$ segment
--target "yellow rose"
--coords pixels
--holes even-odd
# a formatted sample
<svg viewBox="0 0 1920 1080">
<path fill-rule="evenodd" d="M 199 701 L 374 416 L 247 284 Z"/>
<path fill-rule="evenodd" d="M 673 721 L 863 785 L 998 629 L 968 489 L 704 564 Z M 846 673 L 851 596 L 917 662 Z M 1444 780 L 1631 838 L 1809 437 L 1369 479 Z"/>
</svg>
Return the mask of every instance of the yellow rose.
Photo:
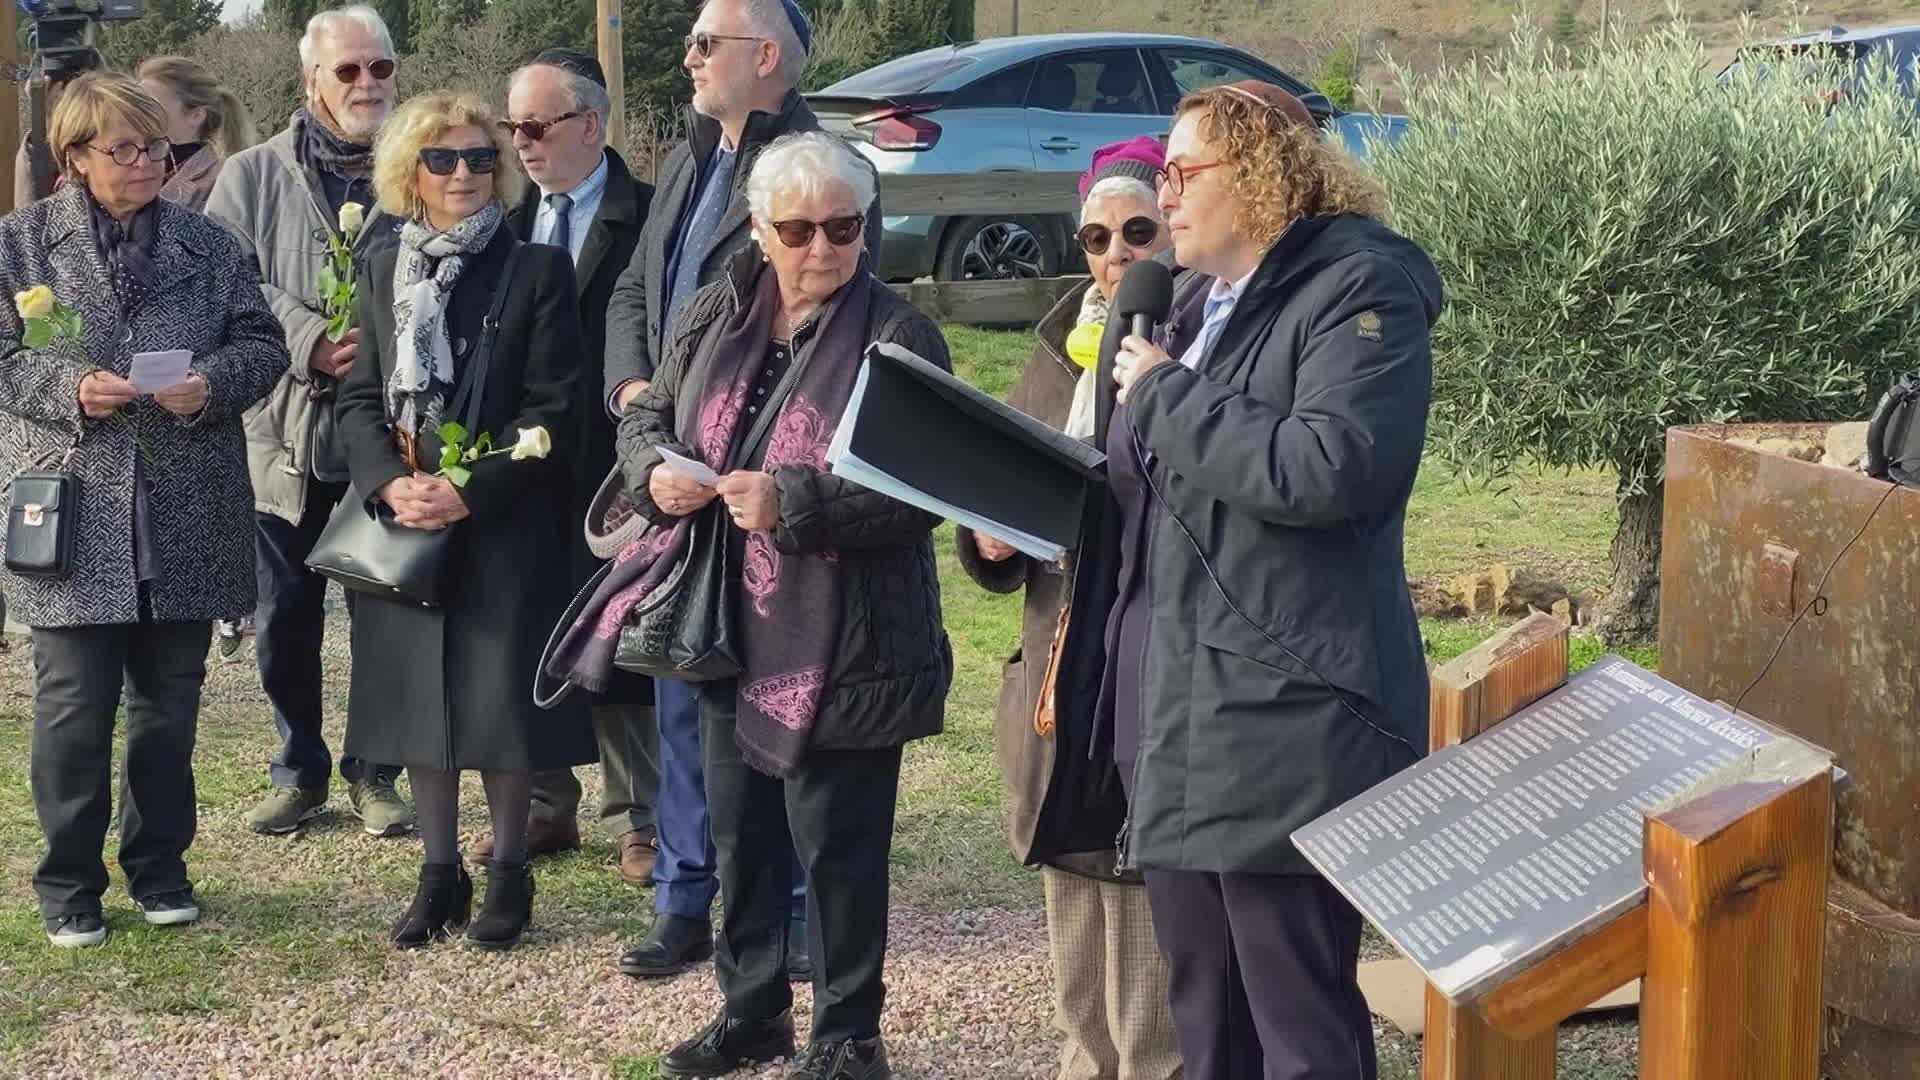
<svg viewBox="0 0 1920 1080">
<path fill-rule="evenodd" d="M 344 234 L 350 236 L 357 234 L 364 224 L 364 207 L 356 202 L 346 202 L 341 206 L 338 217 L 339 230 Z"/>
<path fill-rule="evenodd" d="M 549 433 L 544 426 L 537 426 L 533 428 L 521 430 L 517 444 L 511 450 L 511 460 L 544 459 L 550 454 L 551 446 Z"/>
<path fill-rule="evenodd" d="M 56 298 L 50 287 L 43 284 L 22 292 L 17 293 L 15 299 L 16 309 L 21 318 L 29 320 L 46 318 L 52 314 L 56 305 Z"/>
</svg>

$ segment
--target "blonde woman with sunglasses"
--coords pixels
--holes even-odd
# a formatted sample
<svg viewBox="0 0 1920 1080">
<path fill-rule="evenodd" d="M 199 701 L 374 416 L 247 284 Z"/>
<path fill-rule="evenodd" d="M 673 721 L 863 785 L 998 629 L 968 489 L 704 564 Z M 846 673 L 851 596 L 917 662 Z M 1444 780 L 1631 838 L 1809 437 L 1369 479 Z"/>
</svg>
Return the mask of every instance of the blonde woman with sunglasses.
<svg viewBox="0 0 1920 1080">
<path fill-rule="evenodd" d="M 408 529 L 454 531 L 441 572 L 446 591 L 438 608 L 362 593 L 354 614 L 347 753 L 407 767 L 425 855 L 413 903 L 390 930 L 395 948 L 421 947 L 464 928 L 467 942 L 489 950 L 512 947 L 530 923 L 534 889 L 525 846 L 533 773 L 590 763 L 597 756 L 584 704 L 567 703 L 543 712 L 529 693 L 547 634 L 571 595 L 569 535 L 577 528 L 568 493 L 587 395 L 578 377 L 582 341 L 572 261 L 564 248 L 521 243 L 504 224 L 504 207 L 516 204 L 527 182 L 495 112 L 472 97 L 437 92 L 412 99 L 384 126 L 376 148 L 374 181 L 381 209 L 404 222 L 397 246 L 383 249 L 368 262 L 359 296 L 363 354 L 342 390 L 339 421 L 356 499 Z M 459 784 L 464 771 L 480 772 L 493 828 L 484 902 L 472 913 L 473 888 L 456 843 Z M 460 476 L 442 468 L 444 424 L 464 424 L 469 449 L 486 437 L 494 447 L 528 449 L 471 460 Z"/>
</svg>

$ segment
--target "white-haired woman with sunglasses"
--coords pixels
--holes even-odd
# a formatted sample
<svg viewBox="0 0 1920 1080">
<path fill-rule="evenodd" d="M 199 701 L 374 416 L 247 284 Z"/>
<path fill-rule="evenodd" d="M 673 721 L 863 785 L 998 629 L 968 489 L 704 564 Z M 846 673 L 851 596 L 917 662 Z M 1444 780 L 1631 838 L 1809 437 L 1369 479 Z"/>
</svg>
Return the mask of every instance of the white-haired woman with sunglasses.
<svg viewBox="0 0 1920 1080">
<path fill-rule="evenodd" d="M 1143 881 L 1137 873 L 1117 873 L 1114 847 L 1107 841 L 1101 850 L 1040 857 L 1054 975 L 1055 1025 L 1062 1035 L 1059 1080 L 1168 1080 L 1182 1071 L 1168 1004 L 1168 970 L 1156 942 Z M 1097 353 L 1112 297 L 1128 267 L 1167 251 L 1172 246 L 1151 183 L 1165 156 L 1159 141 L 1144 137 L 1101 148 L 1081 181 L 1082 224 L 1077 236 L 1093 278 L 1084 292 L 1069 295 L 1037 325 L 1034 351 L 1008 399 L 1012 406 L 1082 439 L 1093 436 Z M 1008 799 L 1008 835 L 1014 857 L 1026 864 L 1035 860 L 1037 822 L 1055 776 L 1055 739 L 1036 730 L 1036 711 L 1069 580 L 1058 565 L 1019 554 L 1004 542 L 961 528 L 955 540 L 961 565 L 980 586 L 1000 594 L 1025 589 L 1021 639 L 1005 668 L 996 719 L 996 743 Z M 1124 805 L 1110 800 L 1108 823 L 1086 822 L 1085 834 L 1111 838 L 1123 827 Z M 1055 720 L 1091 724 L 1091 716 Z"/>
<path fill-rule="evenodd" d="M 872 342 L 893 342 L 944 368 L 949 355 L 938 327 L 873 275 L 863 256 L 864 209 L 873 202 L 877 178 L 871 166 L 838 138 L 814 132 L 777 139 L 755 161 L 747 187 L 757 245 L 741 250 L 724 277 L 689 299 L 656 378 L 622 415 L 617 450 L 633 520 L 620 557 L 558 648 L 549 672 L 590 686 L 611 672 L 613 645 L 626 610 L 674 563 L 693 529 L 722 528 L 742 568 L 735 621 L 743 670 L 739 678 L 699 684 L 705 783 L 724 905 L 716 970 L 726 1002 L 720 1015 L 663 1059 L 667 1075 L 710 1077 L 796 1053 L 786 957 L 793 850 L 805 870 L 814 990 L 811 1039 L 789 1075 L 804 1080 L 866 1080 L 890 1076 L 880 1038 L 891 839 L 903 744 L 941 731 L 953 657 L 942 623 L 931 536 L 940 519 L 834 476 L 825 454 Z M 706 465 L 719 477 L 711 487 L 663 462 L 663 448 Z"/>
<path fill-rule="evenodd" d="M 354 611 L 347 753 L 407 767 L 426 855 L 413 903 L 390 932 L 395 947 L 419 947 L 465 926 L 467 941 L 485 948 L 510 948 L 529 922 L 533 887 L 524 850 L 532 772 L 591 763 L 596 753 L 584 708 L 566 705 L 542 712 L 529 692 L 547 633 L 569 599 L 567 484 L 587 398 L 575 375 L 582 346 L 571 259 L 565 249 L 523 244 L 501 222 L 527 182 L 493 112 L 476 98 L 437 92 L 410 100 L 384 125 L 376 147 L 374 182 L 381 208 L 405 220 L 398 244 L 374 255 L 360 285 L 361 356 L 343 387 L 338 413 L 356 500 L 379 500 L 402 527 L 456 531 L 444 571 L 445 601 L 435 610 L 364 593 Z M 463 867 L 456 835 L 460 772 L 481 772 L 494 839 L 484 903 L 468 925 L 472 885 Z M 467 446 L 485 437 L 500 448 L 550 443 L 549 453 L 498 455 L 472 461 L 462 484 L 442 473 L 442 425 L 453 422 L 462 387 L 484 370 Z M 498 323 L 484 325 L 502 289 Z"/>
</svg>

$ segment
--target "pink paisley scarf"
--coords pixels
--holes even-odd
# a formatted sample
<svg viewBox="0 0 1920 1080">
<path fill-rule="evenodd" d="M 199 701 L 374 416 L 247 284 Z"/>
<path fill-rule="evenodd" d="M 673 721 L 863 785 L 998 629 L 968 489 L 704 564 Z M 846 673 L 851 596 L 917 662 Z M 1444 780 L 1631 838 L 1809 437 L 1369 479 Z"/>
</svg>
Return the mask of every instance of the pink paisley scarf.
<svg viewBox="0 0 1920 1080">
<path fill-rule="evenodd" d="M 737 684 L 736 742 L 748 764 L 775 777 L 789 776 L 806 752 L 840 638 L 842 595 L 841 571 L 835 552 L 782 553 L 770 531 L 754 531 L 743 538 L 740 627 L 743 670 Z M 792 385 L 767 436 L 762 472 L 827 468 L 826 452 L 856 381 L 866 341 L 871 299 L 865 266 L 822 308 L 818 330 L 796 351 L 786 383 Z M 739 445 L 751 424 L 744 406 L 769 352 L 771 327 L 779 304 L 776 276 L 762 265 L 755 281 L 742 284 L 748 301 L 724 323 L 715 323 L 706 333 L 719 336 L 710 348 L 698 342 L 694 354 L 710 357 L 698 408 L 678 450 L 713 465 L 723 475 L 751 457 L 754 447 Z M 620 630 L 630 612 L 666 578 L 686 549 L 692 518 L 661 518 L 625 548 L 555 653 L 549 671 L 595 691 L 610 678 Z M 701 513 L 724 513 L 718 500 Z"/>
</svg>

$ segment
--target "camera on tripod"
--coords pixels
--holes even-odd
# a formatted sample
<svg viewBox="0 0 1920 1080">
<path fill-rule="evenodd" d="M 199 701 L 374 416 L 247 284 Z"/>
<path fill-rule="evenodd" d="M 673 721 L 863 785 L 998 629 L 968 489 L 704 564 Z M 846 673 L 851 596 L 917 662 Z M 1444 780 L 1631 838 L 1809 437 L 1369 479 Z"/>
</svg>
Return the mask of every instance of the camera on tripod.
<svg viewBox="0 0 1920 1080">
<path fill-rule="evenodd" d="M 35 57 L 40 73 L 55 81 L 71 78 L 102 66 L 101 56 L 95 46 L 96 29 L 99 22 L 139 19 L 144 15 L 144 0 L 16 0 L 19 10 L 31 20 L 23 34 L 27 51 Z"/>
</svg>

